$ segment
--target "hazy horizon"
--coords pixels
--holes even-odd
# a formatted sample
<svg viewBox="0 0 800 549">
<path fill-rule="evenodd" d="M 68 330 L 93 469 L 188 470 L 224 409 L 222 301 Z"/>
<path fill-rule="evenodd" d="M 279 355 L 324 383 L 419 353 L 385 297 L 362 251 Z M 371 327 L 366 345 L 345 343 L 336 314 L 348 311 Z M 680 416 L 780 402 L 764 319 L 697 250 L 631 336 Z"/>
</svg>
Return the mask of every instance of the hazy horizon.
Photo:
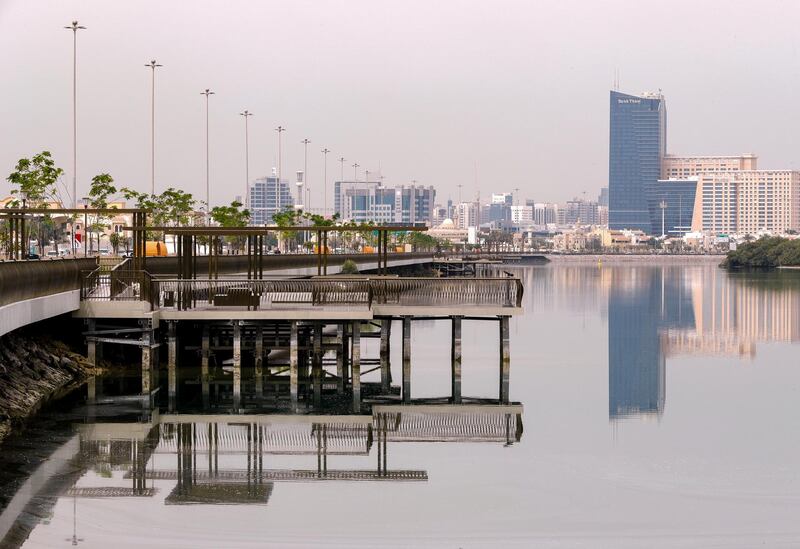
<svg viewBox="0 0 800 549">
<path fill-rule="evenodd" d="M 354 160 L 360 164 L 359 173 L 382 170 L 386 183 L 434 185 L 443 204 L 463 184 L 462 198 L 520 189 L 520 196 L 541 201 L 563 201 L 583 194 L 594 199 L 608 178 L 608 93 L 618 70 L 621 92 L 663 90 L 668 110 L 668 152 L 679 154 L 758 154 L 760 168 L 793 168 L 798 166 L 788 138 L 799 113 L 793 95 L 800 78 L 792 25 L 800 13 L 800 4 L 786 1 L 761 2 L 754 10 L 744 3 L 675 1 L 666 3 L 597 2 L 404 2 L 401 9 L 387 2 L 194 2 L 190 12 L 183 3 L 28 0 L 1 0 L 0 9 L 0 69 L 6 77 L 1 93 L 0 196 L 8 193 L 6 177 L 18 159 L 49 149 L 72 186 L 72 33 L 62 28 L 75 19 L 88 28 L 78 34 L 78 196 L 83 196 L 92 175 L 109 171 L 119 185 L 150 190 L 150 69 L 143 66 L 153 58 L 165 66 L 156 72 L 156 191 L 172 186 L 194 192 L 201 200 L 205 194 L 204 88 L 215 90 L 210 103 L 212 204 L 228 202 L 244 190 L 244 123 L 239 111 L 250 109 L 250 179 L 266 175 L 277 162 L 276 126 L 284 125 L 282 175 L 291 179 L 303 166 L 303 138 L 310 138 L 308 176 L 316 207 L 322 204 L 323 147 L 328 147 L 328 204 L 333 205 L 333 182 L 340 174 L 339 156 L 345 156 L 345 178 L 352 178 Z"/>
</svg>

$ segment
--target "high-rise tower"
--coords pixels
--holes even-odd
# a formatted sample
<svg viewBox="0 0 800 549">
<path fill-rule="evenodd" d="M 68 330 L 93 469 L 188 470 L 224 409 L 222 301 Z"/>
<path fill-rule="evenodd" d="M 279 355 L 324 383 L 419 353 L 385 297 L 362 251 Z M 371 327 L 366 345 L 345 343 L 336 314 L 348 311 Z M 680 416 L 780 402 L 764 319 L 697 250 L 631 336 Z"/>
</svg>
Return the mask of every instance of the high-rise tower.
<svg viewBox="0 0 800 549">
<path fill-rule="evenodd" d="M 663 96 L 659 93 L 648 93 L 637 96 L 611 91 L 610 96 L 609 188 L 609 229 L 638 229 L 653 235 L 655 230 L 651 225 L 651 218 L 656 214 L 649 211 L 648 197 L 661 175 L 662 160 L 666 152 L 666 108 Z"/>
</svg>

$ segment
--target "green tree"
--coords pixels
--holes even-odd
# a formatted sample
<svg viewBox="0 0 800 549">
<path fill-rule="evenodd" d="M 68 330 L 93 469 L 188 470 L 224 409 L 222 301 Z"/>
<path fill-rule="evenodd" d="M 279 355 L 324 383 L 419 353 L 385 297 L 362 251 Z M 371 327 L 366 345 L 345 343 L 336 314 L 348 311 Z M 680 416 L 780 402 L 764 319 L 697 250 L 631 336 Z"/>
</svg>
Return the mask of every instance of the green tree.
<svg viewBox="0 0 800 549">
<path fill-rule="evenodd" d="M 233 201 L 229 206 L 222 206 L 214 207 L 211 211 L 211 218 L 222 227 L 234 228 L 247 226 L 251 215 L 249 210 L 243 208 L 241 203 L 237 201 Z M 227 240 L 232 247 L 238 251 L 242 249 L 244 244 L 245 238 L 241 236 L 228 237 Z"/>
<path fill-rule="evenodd" d="M 6 179 L 11 185 L 11 194 L 15 196 L 15 200 L 10 205 L 14 207 L 20 207 L 23 203 L 28 207 L 45 207 L 48 201 L 57 199 L 57 182 L 63 173 L 63 169 L 56 167 L 50 151 L 44 151 L 29 158 L 23 158 L 18 161 L 13 172 Z M 37 234 L 40 246 L 42 242 L 42 225 L 43 217 L 38 217 L 29 226 L 29 233 L 24 235 L 22 241 L 27 243 L 33 233 Z M 49 215 L 44 217 L 49 220 Z"/>
</svg>

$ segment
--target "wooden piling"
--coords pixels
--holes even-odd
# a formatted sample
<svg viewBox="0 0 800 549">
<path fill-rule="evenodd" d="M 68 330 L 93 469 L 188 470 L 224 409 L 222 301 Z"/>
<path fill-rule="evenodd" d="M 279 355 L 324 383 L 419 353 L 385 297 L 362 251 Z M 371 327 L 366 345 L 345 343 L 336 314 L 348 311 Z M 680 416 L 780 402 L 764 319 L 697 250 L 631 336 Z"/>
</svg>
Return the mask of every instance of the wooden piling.
<svg viewBox="0 0 800 549">
<path fill-rule="evenodd" d="M 462 401 L 461 382 L 462 368 L 462 317 L 454 315 L 451 319 L 451 399 L 454 404 L 460 404 Z"/>
<path fill-rule="evenodd" d="M 351 365 L 353 408 L 353 413 L 360 413 L 361 409 L 361 397 L 360 366 L 361 351 L 360 347 L 361 321 L 357 320 L 352 322 L 352 358 Z"/>
<path fill-rule="evenodd" d="M 403 403 L 409 403 L 411 400 L 411 317 L 405 315 L 402 319 L 402 339 L 403 343 L 402 348 L 402 399 Z"/>
</svg>

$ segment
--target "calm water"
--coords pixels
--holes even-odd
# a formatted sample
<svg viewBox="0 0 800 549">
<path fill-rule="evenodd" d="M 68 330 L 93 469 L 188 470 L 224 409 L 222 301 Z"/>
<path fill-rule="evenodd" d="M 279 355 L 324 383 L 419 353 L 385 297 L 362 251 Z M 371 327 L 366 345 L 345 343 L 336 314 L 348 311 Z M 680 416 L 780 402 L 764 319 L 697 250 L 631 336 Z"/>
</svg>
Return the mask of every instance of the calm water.
<svg viewBox="0 0 800 549">
<path fill-rule="evenodd" d="M 194 417 L 181 424 L 165 415 L 136 423 L 136 407 L 105 407 L 93 424 L 77 404 L 46 414 L 25 434 L 3 447 L 0 470 L 4 471 L 1 527 L 10 546 L 39 547 L 79 546 L 96 547 L 431 546 L 460 547 L 528 546 L 545 547 L 800 547 L 800 354 L 800 273 L 729 274 L 712 266 L 656 265 L 551 265 L 518 270 L 524 279 L 526 315 L 511 320 L 511 397 L 524 405 L 523 419 L 497 414 L 432 415 L 423 413 L 387 418 L 373 426 L 353 418 L 303 419 Z M 415 398 L 449 394 L 449 324 L 420 321 L 413 326 L 413 385 Z M 497 325 L 464 321 L 463 394 L 473 396 L 497 396 Z M 399 339 L 393 340 L 394 380 L 399 380 Z M 364 342 L 364 355 L 376 356 L 375 340 Z"/>
</svg>

